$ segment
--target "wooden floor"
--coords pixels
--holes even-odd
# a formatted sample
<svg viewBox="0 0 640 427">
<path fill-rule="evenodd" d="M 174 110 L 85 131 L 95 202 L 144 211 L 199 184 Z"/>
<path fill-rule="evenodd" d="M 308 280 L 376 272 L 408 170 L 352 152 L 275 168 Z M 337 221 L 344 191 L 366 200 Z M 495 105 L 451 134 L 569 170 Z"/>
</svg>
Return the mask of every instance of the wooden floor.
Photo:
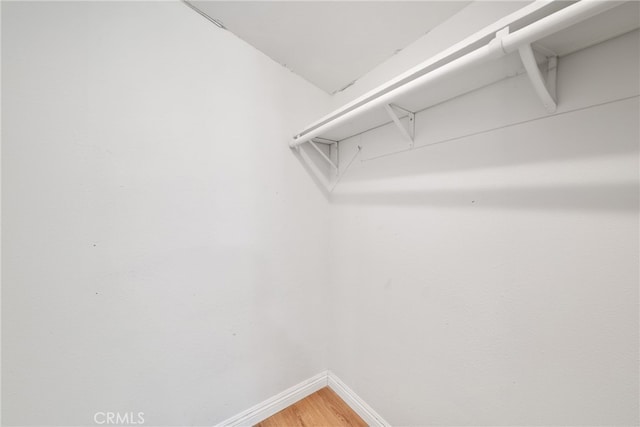
<svg viewBox="0 0 640 427">
<path fill-rule="evenodd" d="M 280 427 L 297 426 L 304 427 L 308 426 L 323 427 L 334 427 L 347 426 L 366 427 L 367 425 L 334 391 L 327 387 L 325 387 L 257 424 L 255 427 Z"/>
</svg>

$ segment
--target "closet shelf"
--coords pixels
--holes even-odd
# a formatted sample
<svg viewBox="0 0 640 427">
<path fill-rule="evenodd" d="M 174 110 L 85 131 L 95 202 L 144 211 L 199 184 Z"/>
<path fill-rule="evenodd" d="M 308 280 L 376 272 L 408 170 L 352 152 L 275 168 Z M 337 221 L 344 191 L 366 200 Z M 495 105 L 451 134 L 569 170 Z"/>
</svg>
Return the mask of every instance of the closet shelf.
<svg viewBox="0 0 640 427">
<path fill-rule="evenodd" d="M 550 113 L 556 110 L 555 75 L 557 58 L 623 34 L 638 28 L 639 1 L 602 1 L 582 0 L 574 2 L 556 0 L 535 2 L 500 20 L 415 67 L 311 124 L 293 137 L 289 144 L 293 148 L 308 143 L 321 152 L 315 143 L 332 144 L 386 124 L 395 123 L 403 136 L 412 141 L 416 113 L 439 103 L 522 72 L 524 68 L 543 104 Z M 324 158 L 337 170 L 336 159 Z"/>
</svg>

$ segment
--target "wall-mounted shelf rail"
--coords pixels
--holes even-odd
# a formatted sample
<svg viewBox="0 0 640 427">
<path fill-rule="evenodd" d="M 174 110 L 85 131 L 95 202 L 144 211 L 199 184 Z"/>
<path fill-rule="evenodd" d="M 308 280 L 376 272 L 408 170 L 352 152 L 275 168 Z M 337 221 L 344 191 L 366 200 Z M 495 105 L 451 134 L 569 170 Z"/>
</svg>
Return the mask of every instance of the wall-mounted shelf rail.
<svg viewBox="0 0 640 427">
<path fill-rule="evenodd" d="M 311 124 L 295 135 L 289 144 L 292 148 L 309 142 L 325 140 L 335 143 L 386 124 L 395 123 L 403 137 L 413 143 L 416 113 L 451 98 L 523 72 L 527 73 L 538 96 L 548 112 L 553 113 L 556 109 L 556 68 L 560 57 L 638 28 L 639 1 L 611 1 L 583 0 L 571 2 L 556 0 L 544 0 L 535 2 L 485 28 L 457 44 Z M 339 166 L 315 146 L 316 150 L 337 170 Z"/>
</svg>

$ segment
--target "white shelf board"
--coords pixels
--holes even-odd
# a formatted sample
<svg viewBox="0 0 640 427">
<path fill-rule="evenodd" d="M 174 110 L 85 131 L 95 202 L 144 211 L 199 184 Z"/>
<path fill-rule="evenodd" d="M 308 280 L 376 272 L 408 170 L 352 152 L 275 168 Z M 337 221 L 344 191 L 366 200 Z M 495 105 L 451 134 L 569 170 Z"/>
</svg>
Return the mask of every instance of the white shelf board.
<svg viewBox="0 0 640 427">
<path fill-rule="evenodd" d="M 482 65 L 473 69 L 444 76 L 436 84 L 417 90 L 397 99 L 394 104 L 410 111 L 417 112 L 447 100 L 514 75 L 523 70 L 522 64 L 517 54 L 510 54 L 499 59 Z M 384 108 L 372 110 L 345 123 L 323 134 L 322 137 L 336 141 L 340 141 L 369 130 L 391 122 L 390 118 Z"/>
</svg>

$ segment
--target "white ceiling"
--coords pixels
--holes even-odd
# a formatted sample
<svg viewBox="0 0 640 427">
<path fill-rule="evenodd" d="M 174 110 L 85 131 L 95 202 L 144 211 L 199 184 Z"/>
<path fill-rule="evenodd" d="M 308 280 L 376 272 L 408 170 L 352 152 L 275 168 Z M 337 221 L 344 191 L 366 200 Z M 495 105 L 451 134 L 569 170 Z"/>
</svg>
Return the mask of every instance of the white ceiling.
<svg viewBox="0 0 640 427">
<path fill-rule="evenodd" d="M 471 1 L 188 1 L 191 5 L 270 57 L 327 92 L 333 93 L 342 89 L 465 7 Z"/>
</svg>

